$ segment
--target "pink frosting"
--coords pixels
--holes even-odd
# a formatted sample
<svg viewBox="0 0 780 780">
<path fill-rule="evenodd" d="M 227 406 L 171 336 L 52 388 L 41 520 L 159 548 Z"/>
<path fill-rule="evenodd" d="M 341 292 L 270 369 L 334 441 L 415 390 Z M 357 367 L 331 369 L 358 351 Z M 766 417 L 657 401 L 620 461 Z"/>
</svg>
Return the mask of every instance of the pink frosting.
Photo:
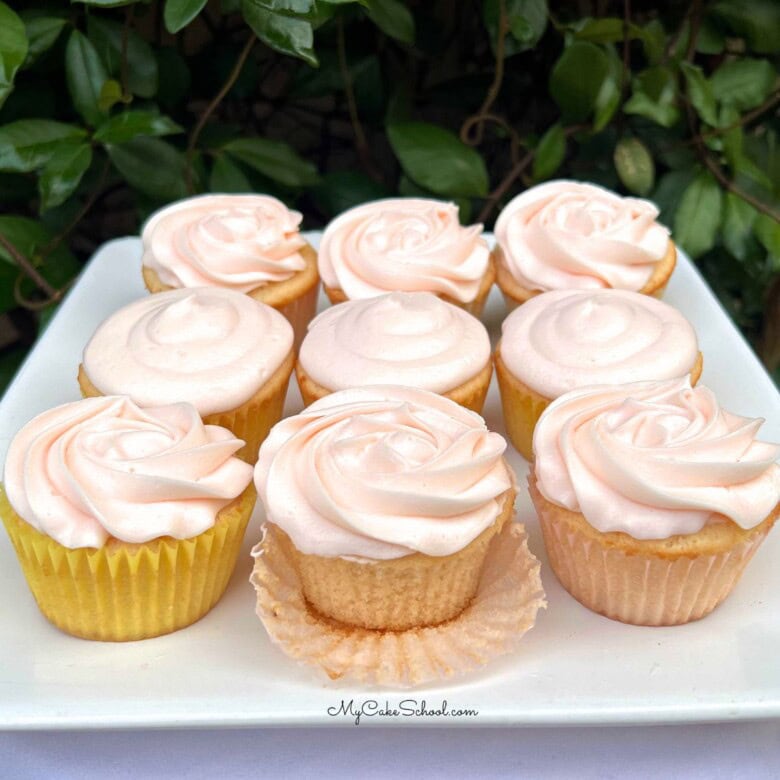
<svg viewBox="0 0 780 780">
<path fill-rule="evenodd" d="M 178 289 L 145 297 L 120 309 L 101 324 L 85 348 L 83 362 L 88 377 L 102 393 L 128 395 L 137 403 L 146 406 L 185 401 L 194 405 L 202 415 L 221 412 L 238 407 L 251 398 L 279 367 L 290 352 L 293 342 L 293 330 L 285 317 L 272 308 L 238 292 L 217 288 Z"/>
<path fill-rule="evenodd" d="M 500 496 L 514 484 L 502 454 L 507 446 L 502 436 L 488 431 L 482 418 L 446 398 L 423 390 L 397 386 L 372 386 L 336 392 L 314 403 L 302 413 L 279 422 L 261 446 L 254 479 L 269 520 L 283 529 L 301 552 L 329 557 L 344 556 L 375 560 L 397 558 L 417 552 L 442 557 L 461 550 L 497 519 L 501 509 Z"/>
<path fill-rule="evenodd" d="M 528 290 L 589 289 L 608 287 L 638 291 L 647 283 L 656 265 L 666 254 L 669 244 L 669 230 L 656 222 L 659 212 L 655 205 L 645 200 L 620 196 L 602 187 L 559 179 L 536 186 L 515 197 L 500 214 L 495 225 L 496 239 L 502 251 L 502 262 L 517 282 Z"/>
<path fill-rule="evenodd" d="M 619 290 L 582 291 L 564 290 L 540 294 L 517 308 L 503 323 L 500 355 L 508 369 L 524 384 L 547 398 L 554 398 L 578 387 L 599 384 L 619 384 L 638 381 L 671 379 L 688 374 L 697 360 L 699 349 L 696 335 L 691 325 L 676 309 L 650 296 Z"/>
<path fill-rule="evenodd" d="M 432 199 L 397 198 L 371 202 L 346 211 L 328 225 L 322 237 L 318 259 L 320 275 L 327 286 L 341 289 L 349 299 L 373 297 L 391 291 L 426 291 L 450 296 L 454 300 L 468 302 L 474 300 L 489 264 L 489 248 L 481 237 L 482 225 L 462 227 L 459 222 L 457 205 Z"/>
<path fill-rule="evenodd" d="M 67 548 L 101 547 L 111 537 L 136 544 L 164 536 L 189 539 L 212 527 L 220 510 L 243 492 L 252 479 L 252 467 L 231 455 L 243 445 L 229 430 L 216 426 L 204 426 L 195 408 L 185 403 L 142 410 L 126 397 L 103 397 L 86 399 L 50 409 L 26 424 L 12 441 L 6 457 L 4 480 L 9 502 L 23 520 Z"/>
<path fill-rule="evenodd" d="M 486 366 L 490 359 L 490 340 L 484 325 L 464 310 L 428 293 L 406 293 L 396 292 L 368 299 L 351 301 L 327 309 L 311 322 L 299 354 L 302 367 L 314 381 L 331 390 L 374 384 L 391 383 L 418 387 L 436 392 L 448 391 L 472 378 Z"/>
<path fill-rule="evenodd" d="M 305 268 L 305 262 L 299 251 L 306 243 L 298 232 L 302 214 L 290 210 L 278 199 L 264 195 L 204 195 L 176 202 L 152 215 L 143 227 L 143 264 L 156 272 L 163 283 L 171 287 L 226 287 L 245 294 L 268 283 L 286 280 Z"/>
<path fill-rule="evenodd" d="M 661 539 L 680 534 L 693 534 L 723 514 L 745 530 L 759 524 L 772 512 L 780 497 L 780 467 L 774 462 L 780 452 L 780 446 L 755 439 L 762 420 L 741 417 L 721 409 L 712 391 L 701 385 L 692 389 L 687 378 L 662 382 L 642 382 L 629 385 L 591 387 L 573 391 L 552 402 L 538 422 L 534 433 L 535 471 L 539 490 L 549 501 L 582 514 L 593 527 L 602 532 L 622 531 L 638 539 Z"/>
</svg>

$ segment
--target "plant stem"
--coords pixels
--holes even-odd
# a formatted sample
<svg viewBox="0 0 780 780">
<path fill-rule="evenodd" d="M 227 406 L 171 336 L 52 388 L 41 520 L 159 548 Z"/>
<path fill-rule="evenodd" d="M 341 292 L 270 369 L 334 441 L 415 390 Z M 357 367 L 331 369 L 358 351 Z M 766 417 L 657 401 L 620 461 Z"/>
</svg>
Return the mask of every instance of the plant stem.
<svg viewBox="0 0 780 780">
<path fill-rule="evenodd" d="M 185 180 L 187 191 L 191 194 L 195 193 L 193 178 L 193 161 L 196 145 L 199 137 L 208 120 L 222 101 L 237 80 L 250 53 L 257 39 L 254 33 L 251 33 L 244 46 L 233 68 L 225 82 L 206 108 L 199 118 L 189 137 L 186 153 Z"/>
<path fill-rule="evenodd" d="M 56 299 L 62 293 L 48 282 L 25 256 L 0 232 L 0 244 L 8 253 L 26 276 L 52 300 Z"/>
</svg>

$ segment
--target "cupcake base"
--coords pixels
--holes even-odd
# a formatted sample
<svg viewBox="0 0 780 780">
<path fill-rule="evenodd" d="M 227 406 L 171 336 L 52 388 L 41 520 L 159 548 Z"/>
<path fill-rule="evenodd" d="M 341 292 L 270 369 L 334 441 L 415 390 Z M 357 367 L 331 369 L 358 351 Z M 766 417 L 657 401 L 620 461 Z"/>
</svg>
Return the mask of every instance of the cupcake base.
<svg viewBox="0 0 780 780">
<path fill-rule="evenodd" d="M 293 369 L 295 358 L 292 350 L 282 363 L 259 390 L 247 401 L 233 409 L 206 415 L 202 417 L 204 424 L 221 426 L 229 429 L 236 437 L 245 440 L 245 444 L 235 455 L 252 465 L 256 462 L 260 444 L 264 441 L 270 430 L 282 417 L 289 379 Z M 106 395 L 92 383 L 81 363 L 78 372 L 78 382 L 83 397 L 93 397 Z"/>
<path fill-rule="evenodd" d="M 296 352 L 305 335 L 309 323 L 315 314 L 319 284 L 319 276 L 317 266 L 317 252 L 307 243 L 299 251 L 306 264 L 305 268 L 286 280 L 268 283 L 249 292 L 251 297 L 276 309 L 285 316 L 293 327 L 295 336 L 294 347 Z M 142 266 L 142 274 L 145 286 L 150 293 L 164 292 L 173 288 L 162 281 L 156 271 L 146 266 Z"/>
<path fill-rule="evenodd" d="M 477 375 L 449 391 L 440 394 L 450 399 L 464 407 L 481 414 L 489 387 L 492 374 L 492 363 L 488 363 Z M 307 406 L 317 400 L 335 392 L 317 383 L 307 374 L 298 359 L 295 366 L 296 379 L 300 390 L 304 405 Z"/>
<path fill-rule="evenodd" d="M 220 511 L 214 526 L 196 537 L 180 540 L 165 536 L 139 545 L 111 538 L 102 548 L 66 548 L 28 524 L 11 508 L 4 491 L 0 487 L 0 513 L 32 593 L 43 615 L 57 628 L 76 637 L 102 641 L 134 641 L 170 633 L 193 623 L 208 613 L 223 595 L 233 571 L 256 496 L 252 485 Z"/>
<path fill-rule="evenodd" d="M 493 261 L 496 268 L 496 281 L 502 292 L 508 310 L 512 311 L 518 306 L 542 292 L 541 290 L 529 290 L 518 283 L 506 268 L 502 258 L 502 249 L 497 245 L 493 251 Z M 674 243 L 670 240 L 666 255 L 657 264 L 647 282 L 638 292 L 661 299 L 676 265 L 677 252 Z"/>
<path fill-rule="evenodd" d="M 539 394 L 516 377 L 507 367 L 501 358 L 499 341 L 494 357 L 506 431 L 513 445 L 527 461 L 533 460 L 533 435 L 536 424 L 544 411 L 553 400 Z M 703 367 L 703 356 L 700 352 L 690 373 L 691 385 L 695 386 L 701 375 Z"/>
<path fill-rule="evenodd" d="M 487 298 L 496 278 L 496 272 L 492 258 L 481 281 L 476 297 L 472 301 L 462 302 L 444 294 L 437 294 L 440 298 L 449 303 L 459 307 L 476 317 L 480 318 L 485 306 Z M 348 298 L 342 289 L 327 286 L 323 284 L 323 288 L 332 305 L 347 302 Z"/>
<path fill-rule="evenodd" d="M 578 601 L 594 612 L 624 623 L 651 626 L 669 626 L 687 623 L 705 617 L 726 598 L 739 580 L 746 566 L 772 527 L 780 511 L 780 504 L 760 525 L 746 531 L 730 521 L 706 526 L 696 534 L 657 540 L 639 540 L 620 532 L 602 533 L 591 526 L 580 513 L 572 512 L 549 501 L 539 492 L 533 472 L 529 478 L 529 490 L 538 514 L 551 567 L 562 586 Z"/>
<path fill-rule="evenodd" d="M 301 663 L 324 672 L 331 679 L 352 680 L 364 685 L 403 688 L 450 679 L 478 669 L 498 657 L 514 650 L 524 635 L 534 624 L 538 610 L 546 606 L 537 560 L 528 549 L 523 525 L 510 522 L 492 540 L 475 596 L 469 605 L 455 618 L 438 626 L 400 631 L 382 631 L 350 627 L 324 617 L 312 610 L 305 598 L 297 570 L 274 525 L 266 525 L 263 539 L 251 552 L 256 560 L 251 580 L 257 592 L 256 610 L 271 639 L 284 653 Z"/>
</svg>

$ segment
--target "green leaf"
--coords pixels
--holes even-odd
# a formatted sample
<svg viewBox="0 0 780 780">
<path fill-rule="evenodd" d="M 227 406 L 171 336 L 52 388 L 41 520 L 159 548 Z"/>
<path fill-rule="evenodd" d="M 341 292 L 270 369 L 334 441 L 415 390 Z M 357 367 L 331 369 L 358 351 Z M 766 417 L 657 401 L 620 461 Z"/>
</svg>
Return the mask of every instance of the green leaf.
<svg viewBox="0 0 780 780">
<path fill-rule="evenodd" d="M 588 41 L 595 43 L 609 43 L 622 42 L 625 36 L 623 19 L 615 17 L 586 19 L 580 28 L 574 31 L 574 37 L 579 40 Z M 628 39 L 632 40 L 643 36 L 643 31 L 636 24 L 628 24 Z"/>
<path fill-rule="evenodd" d="M 158 201 L 171 201 L 186 197 L 187 193 L 185 185 L 185 161 L 183 156 L 177 149 L 161 139 L 141 136 L 122 144 L 106 146 L 107 150 L 113 164 L 129 183 L 133 187 Z"/>
<path fill-rule="evenodd" d="M 0 108 L 13 88 L 14 78 L 18 69 L 24 62 L 28 52 L 28 41 L 24 23 L 12 9 L 4 3 L 0 1 Z"/>
<path fill-rule="evenodd" d="M 312 66 L 318 66 L 318 61 L 313 50 L 313 33 L 312 26 L 309 22 L 270 11 L 261 4 L 259 0 L 242 0 L 242 12 L 245 20 L 258 37 L 269 46 L 279 52 L 300 58 Z"/>
<path fill-rule="evenodd" d="M 255 0 L 258 4 L 272 11 L 279 12 L 288 12 L 291 14 L 305 15 L 312 11 L 314 4 L 314 0 Z"/>
<path fill-rule="evenodd" d="M 547 0 L 505 0 L 505 5 L 509 34 L 505 36 L 504 47 L 504 56 L 509 57 L 532 48 L 538 43 L 547 28 L 548 13 Z M 483 0 L 482 11 L 483 22 L 488 32 L 491 48 L 495 53 L 499 27 L 500 0 Z"/>
<path fill-rule="evenodd" d="M 315 185 L 319 180 L 315 166 L 310 162 L 301 158 L 293 148 L 284 142 L 261 138 L 243 138 L 228 142 L 221 148 L 255 170 L 273 180 L 289 187 L 307 187 Z"/>
<path fill-rule="evenodd" d="M 122 6 L 134 4 L 140 0 L 70 0 L 74 3 L 80 3 L 87 5 L 105 8 L 121 7 Z"/>
<path fill-rule="evenodd" d="M 653 19 L 645 25 L 642 31 L 642 43 L 645 55 L 650 65 L 656 65 L 660 63 L 665 55 L 666 39 L 666 32 L 660 19 Z"/>
<path fill-rule="evenodd" d="M 748 248 L 753 232 L 753 226 L 756 220 L 757 213 L 753 207 L 742 199 L 732 193 L 727 193 L 725 197 L 725 203 L 724 220 L 722 228 L 722 238 L 724 246 L 739 260 L 744 261 L 747 256 Z"/>
<path fill-rule="evenodd" d="M 701 68 L 685 61 L 680 64 L 686 80 L 688 98 L 702 120 L 714 127 L 718 120 L 716 102 L 711 85 L 704 75 Z"/>
<path fill-rule="evenodd" d="M 206 4 L 207 0 L 165 0 L 164 15 L 164 21 L 166 29 L 173 35 L 188 25 L 202 10 Z"/>
<path fill-rule="evenodd" d="M 92 161 L 92 151 L 89 144 L 84 143 L 76 145 L 65 145 L 59 148 L 51 157 L 45 166 L 38 181 L 40 200 L 40 211 L 44 211 L 61 204 L 73 194 Z"/>
<path fill-rule="evenodd" d="M 108 74 L 95 48 L 87 37 L 74 28 L 68 40 L 65 58 L 65 69 L 68 88 L 75 107 L 88 124 L 95 126 L 100 123 L 105 115 L 99 104 L 102 86 L 108 78 Z"/>
<path fill-rule="evenodd" d="M 543 135 L 535 151 L 533 166 L 533 177 L 535 181 L 541 181 L 550 178 L 558 169 L 563 161 L 566 150 L 566 139 L 561 124 L 555 124 Z"/>
<path fill-rule="evenodd" d="M 436 198 L 437 194 L 423 187 L 421 187 L 404 174 L 399 179 L 397 194 L 402 197 L 415 198 Z M 460 224 L 466 226 L 470 224 L 472 208 L 471 207 L 471 199 L 454 197 L 450 199 L 458 207 L 458 216 Z"/>
<path fill-rule="evenodd" d="M 334 217 L 348 209 L 366 202 L 390 197 L 391 193 L 384 187 L 358 171 L 345 170 L 331 173 L 324 176 L 321 182 L 314 190 L 314 194 L 317 204 L 328 217 Z"/>
<path fill-rule="evenodd" d="M 606 46 L 606 51 L 609 69 L 609 73 L 604 80 L 600 91 L 596 99 L 593 121 L 593 130 L 598 133 L 608 125 L 620 105 L 622 96 L 620 86 L 622 75 L 622 63 L 612 46 Z"/>
<path fill-rule="evenodd" d="M 766 99 L 773 89 L 776 76 L 776 70 L 769 61 L 745 58 L 727 62 L 720 66 L 711 77 L 712 90 L 715 98 L 725 104 L 731 105 L 741 111 L 747 110 L 758 106 Z"/>
<path fill-rule="evenodd" d="M 31 65 L 56 42 L 67 22 L 66 17 L 57 15 L 48 11 L 38 10 L 28 10 L 20 13 L 20 17 L 23 21 L 28 42 L 28 51 L 24 64 L 25 68 Z"/>
<path fill-rule="evenodd" d="M 106 80 L 101 88 L 98 100 L 98 104 L 101 111 L 107 114 L 114 105 L 123 101 L 124 97 L 120 83 L 114 79 L 110 79 Z"/>
<path fill-rule="evenodd" d="M 638 138 L 622 138 L 616 146 L 614 154 L 614 164 L 621 181 L 630 192 L 644 196 L 652 190 L 655 178 L 655 167 L 653 159 L 646 146 Z"/>
<path fill-rule="evenodd" d="M 634 78 L 632 84 L 632 96 L 623 107 L 624 113 L 639 115 L 649 119 L 664 127 L 670 127 L 678 121 L 680 114 L 676 104 L 677 83 L 673 73 L 669 68 L 662 66 L 656 66 L 643 71 Z"/>
<path fill-rule="evenodd" d="M 663 175 L 659 181 L 652 197 L 653 202 L 657 205 L 660 211 L 659 220 L 666 225 L 672 225 L 683 195 L 696 176 L 696 170 L 692 168 L 683 168 L 678 170 L 674 170 Z"/>
<path fill-rule="evenodd" d="M 780 222 L 765 214 L 759 214 L 755 222 L 755 233 L 761 243 L 773 258 L 780 258 Z"/>
<path fill-rule="evenodd" d="M 101 125 L 94 134 L 94 140 L 106 144 L 120 144 L 139 136 L 162 136 L 184 132 L 183 128 L 167 117 L 153 111 L 139 110 L 135 111 L 129 110 L 116 115 L 110 118 Z"/>
<path fill-rule="evenodd" d="M 709 172 L 701 172 L 684 192 L 674 222 L 674 237 L 677 243 L 694 259 L 711 249 L 714 245 L 721 219 L 723 197 L 721 189 L 717 182 Z"/>
<path fill-rule="evenodd" d="M 577 41 L 566 48 L 552 70 L 549 87 L 551 95 L 561 110 L 565 121 L 583 121 L 591 114 L 595 106 L 605 80 L 609 74 L 609 65 L 607 56 L 601 48 L 589 42 Z"/>
<path fill-rule="evenodd" d="M 726 23 L 734 33 L 744 38 L 750 49 L 758 54 L 770 54 L 780 51 L 780 4 L 775 0 L 721 0 L 709 7 L 709 12 Z"/>
<path fill-rule="evenodd" d="M 705 54 L 716 55 L 722 53 L 725 47 L 726 40 L 723 33 L 710 17 L 705 17 L 702 21 L 700 25 L 696 40 L 696 51 Z"/>
<path fill-rule="evenodd" d="M 24 119 L 0 127 L 0 171 L 30 172 L 44 165 L 62 143 L 72 144 L 73 142 L 86 137 L 86 132 L 81 128 L 71 125 L 44 119 Z"/>
<path fill-rule="evenodd" d="M 127 87 L 132 94 L 146 98 L 154 97 L 157 93 L 159 76 L 157 62 L 153 49 L 139 34 L 131 30 L 127 38 Z M 120 79 L 122 69 L 121 65 L 122 55 L 123 25 L 93 14 L 88 17 L 87 27 L 89 37 L 97 49 L 111 76 Z"/>
<path fill-rule="evenodd" d="M 437 194 L 452 197 L 485 197 L 488 190 L 488 176 L 484 161 L 477 151 L 461 142 L 453 133 L 436 125 L 420 122 L 409 122 L 389 125 L 387 131 L 389 141 L 405 173 L 417 184 Z"/>
<path fill-rule="evenodd" d="M 400 0 L 366 0 L 366 12 L 373 23 L 389 36 L 406 44 L 412 44 L 415 39 L 415 26 L 414 19 L 411 13 Z"/>
<path fill-rule="evenodd" d="M 252 188 L 246 176 L 239 166 L 226 155 L 221 154 L 215 159 L 210 176 L 209 185 L 210 191 L 216 193 L 229 193 L 238 194 L 251 192 Z"/>
</svg>

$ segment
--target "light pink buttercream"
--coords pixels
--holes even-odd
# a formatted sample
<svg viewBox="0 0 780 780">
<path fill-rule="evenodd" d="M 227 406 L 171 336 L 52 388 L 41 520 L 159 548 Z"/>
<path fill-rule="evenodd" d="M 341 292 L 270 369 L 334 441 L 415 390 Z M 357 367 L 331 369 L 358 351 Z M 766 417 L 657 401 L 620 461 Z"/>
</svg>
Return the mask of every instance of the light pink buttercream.
<svg viewBox="0 0 780 780">
<path fill-rule="evenodd" d="M 89 380 L 104 394 L 128 395 L 137 403 L 146 406 L 185 401 L 194 405 L 202 415 L 226 411 L 238 407 L 254 395 L 278 368 L 291 351 L 294 332 L 285 317 L 272 308 L 240 293 L 219 288 L 194 288 L 168 291 L 139 299 L 117 311 L 101 324 L 84 349 L 83 363 Z"/>
<path fill-rule="evenodd" d="M 462 549 L 495 521 L 501 511 L 499 497 L 514 484 L 502 455 L 507 444 L 499 434 L 489 432 L 480 416 L 439 395 L 413 388 L 394 386 L 370 386 L 337 392 L 320 399 L 301 413 L 278 423 L 261 446 L 254 479 L 268 519 L 283 529 L 300 551 L 327 557 L 346 556 L 372 560 L 397 558 L 417 552 L 442 557 Z"/>
<path fill-rule="evenodd" d="M 67 548 L 100 547 L 111 537 L 131 543 L 140 543 L 164 536 L 191 538 L 213 526 L 218 512 L 244 490 L 252 479 L 252 467 L 232 455 L 244 444 L 225 428 L 204 425 L 193 406 L 184 404 L 142 409 L 127 398 L 113 396 L 86 399 L 49 409 L 25 425 L 12 441 L 6 457 L 4 481 L 9 503 L 26 522 Z"/>
<path fill-rule="evenodd" d="M 500 355 L 507 367 L 519 380 L 546 398 L 555 398 L 577 387 L 600 384 L 619 384 L 638 381 L 673 379 L 689 373 L 697 360 L 699 350 L 696 334 L 689 322 L 676 309 L 652 297 L 633 292 L 617 290 L 582 291 L 563 290 L 540 294 L 516 309 L 503 323 Z"/>
<path fill-rule="evenodd" d="M 549 501 L 582 514 L 591 525 L 601 532 L 623 531 L 638 539 L 662 539 L 674 535 L 696 533 L 717 515 L 724 515 L 746 530 L 757 525 L 767 517 L 780 499 L 780 468 L 775 462 L 780 446 L 755 439 L 762 420 L 741 417 L 721 409 L 712 391 L 701 385 L 692 389 L 687 378 L 662 382 L 643 382 L 619 386 L 604 386 L 578 389 L 558 398 L 545 411 L 536 426 L 534 435 L 535 471 L 539 490 Z"/>
<path fill-rule="evenodd" d="M 430 293 L 406 293 L 396 292 L 368 299 L 349 301 L 325 310 L 310 325 L 299 354 L 299 359 L 304 370 L 314 381 L 331 390 L 365 385 L 390 383 L 417 387 L 437 392 L 445 392 L 475 377 L 490 361 L 490 341 L 485 327 L 472 315 Z"/>
<path fill-rule="evenodd" d="M 669 231 L 657 222 L 659 212 L 654 204 L 646 200 L 620 196 L 600 186 L 564 180 L 557 180 L 538 185 L 518 195 L 501 212 L 495 224 L 496 239 L 502 251 L 502 262 L 517 282 L 528 290 L 589 289 L 608 287 L 638 291 L 647 283 L 657 263 L 664 258 L 669 246 Z"/>
<path fill-rule="evenodd" d="M 179 201 L 158 211 L 149 218 L 142 230 L 143 264 L 156 272 L 163 283 L 171 287 L 224 287 L 246 293 L 272 282 L 284 281 L 305 268 L 305 262 L 299 251 L 305 243 L 299 232 L 301 213 L 289 210 L 279 199 L 264 195 L 223 195 L 200 196 Z"/>
<path fill-rule="evenodd" d="M 348 299 L 366 298 L 393 291 L 425 291 L 446 295 L 461 302 L 474 301 L 489 264 L 489 249 L 481 236 L 482 225 L 460 226 L 456 204 L 431 199 L 411 198 L 396 198 L 374 201 L 348 210 L 330 223 L 322 236 L 318 258 L 320 275 L 327 286 L 341 289 Z"/>
</svg>

